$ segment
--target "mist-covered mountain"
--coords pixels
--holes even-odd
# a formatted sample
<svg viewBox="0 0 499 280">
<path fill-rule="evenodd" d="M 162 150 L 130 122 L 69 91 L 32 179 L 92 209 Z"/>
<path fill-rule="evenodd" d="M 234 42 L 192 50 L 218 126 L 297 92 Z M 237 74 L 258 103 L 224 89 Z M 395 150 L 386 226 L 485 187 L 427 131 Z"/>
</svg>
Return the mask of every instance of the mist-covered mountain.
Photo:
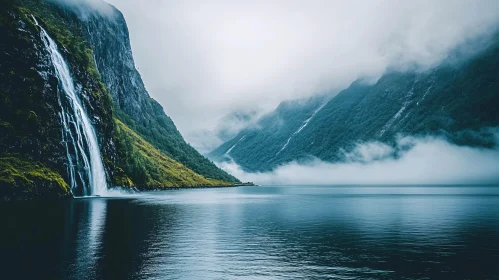
<svg viewBox="0 0 499 280">
<path fill-rule="evenodd" d="M 125 124 L 134 130 L 141 136 L 171 158 L 182 163 L 194 171 L 208 178 L 230 181 L 234 182 L 235 178 L 221 170 L 186 143 L 170 118 L 165 114 L 161 105 L 149 96 L 140 75 L 136 69 L 132 54 L 126 22 L 121 12 L 112 7 L 114 11 L 111 15 L 107 14 L 94 13 L 85 17 L 83 31 L 93 51 L 96 64 L 103 81 L 107 86 L 117 109 L 116 114 Z"/>
<path fill-rule="evenodd" d="M 327 102 L 321 102 L 316 99 L 283 103 L 273 112 L 260 119 L 256 127 L 247 128 L 209 154 L 209 157 L 217 161 L 233 161 L 247 171 L 254 172 L 271 170 L 281 165 L 294 161 L 302 162 L 315 158 L 329 162 L 351 160 L 349 152 L 359 143 L 378 141 L 393 145 L 398 135 L 411 136 L 422 136 L 433 135 L 445 137 L 448 141 L 460 145 L 491 147 L 496 145 L 493 133 L 488 128 L 499 126 L 499 38 L 497 34 L 488 41 L 481 40 L 480 50 L 471 54 L 464 48 L 457 48 L 442 64 L 425 71 L 390 71 L 385 74 L 374 84 L 369 84 L 360 80 L 356 81 Z"/>
<path fill-rule="evenodd" d="M 113 7 L 104 3 L 109 9 L 105 12 L 97 11 L 86 5 L 67 4 L 63 1 L 9 0 L 2 4 L 0 18 L 0 69 L 0 194 L 1 198 L 24 198 L 98 194 L 95 189 L 101 185 L 118 186 L 134 186 L 145 189 L 175 186 L 203 186 L 230 185 L 239 181 L 220 169 L 185 142 L 172 121 L 157 102 L 149 96 L 134 63 L 126 23 L 121 13 Z"/>
</svg>

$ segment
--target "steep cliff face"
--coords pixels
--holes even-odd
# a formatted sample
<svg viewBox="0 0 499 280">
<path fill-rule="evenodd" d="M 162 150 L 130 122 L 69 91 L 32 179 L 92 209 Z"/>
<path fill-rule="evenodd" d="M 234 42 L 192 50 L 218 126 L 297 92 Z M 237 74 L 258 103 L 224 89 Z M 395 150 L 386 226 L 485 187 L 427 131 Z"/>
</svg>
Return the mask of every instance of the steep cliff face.
<svg viewBox="0 0 499 280">
<path fill-rule="evenodd" d="M 165 113 L 160 104 L 150 97 L 138 72 L 135 67 L 130 44 L 128 29 L 123 14 L 113 7 L 111 13 L 104 14 L 96 13 L 89 14 L 82 18 L 82 29 L 94 53 L 96 63 L 102 78 L 113 98 L 118 118 L 138 133 L 138 134 L 170 157 L 182 163 L 194 171 L 208 178 L 233 182 L 238 182 L 238 180 L 220 169 L 200 154 L 185 141 L 170 118 Z"/>
<path fill-rule="evenodd" d="M 455 144 L 490 148 L 496 145 L 495 136 L 488 128 L 499 126 L 499 113 L 497 105 L 499 101 L 499 37 L 496 33 L 488 48 L 470 57 L 460 59 L 459 62 L 448 59 L 438 66 L 425 72 L 391 72 L 384 75 L 372 86 L 359 81 L 355 82 L 324 105 L 308 102 L 309 106 L 295 106 L 287 111 L 288 118 L 279 118 L 283 111 L 281 107 L 260 121 L 258 128 L 252 128 L 242 131 L 237 137 L 221 146 L 209 155 L 216 160 L 233 160 L 248 171 L 267 171 L 285 163 L 307 160 L 313 157 L 330 162 L 346 161 L 345 153 L 355 148 L 355 144 L 372 141 L 379 141 L 389 144 L 394 144 L 397 135 L 421 136 L 432 135 L 443 137 Z"/>
<path fill-rule="evenodd" d="M 100 140 L 99 144 L 106 166 L 107 175 L 110 180 L 124 175 L 116 166 L 116 150 L 112 138 L 114 133 L 112 111 L 112 102 L 99 78 L 98 73 L 91 56 L 91 51 L 85 47 L 83 38 L 76 36 L 65 26 L 58 14 L 49 11 L 53 8 L 39 3 L 38 9 L 29 9 L 29 5 L 20 7 L 12 5 L 2 12 L 1 17 L 2 50 L 0 54 L 2 98 L 0 104 L 0 121 L 1 125 L 0 142 L 2 162 L 0 181 L 0 191 L 2 196 L 14 196 L 27 197 L 49 195 L 69 196 L 70 192 L 67 187 L 69 178 L 67 172 L 68 163 L 65 147 L 61 140 L 61 109 L 59 103 L 61 88 L 49 55 L 43 44 L 39 28 L 35 25 L 34 16 L 60 44 L 60 49 L 70 65 L 77 92 L 81 99 L 84 108 L 90 116 Z M 44 174 L 57 175 L 57 180 L 46 180 Z M 33 167 L 22 166 L 28 163 Z M 18 189 L 12 189 L 12 184 Z M 37 169 L 41 172 L 32 172 Z"/>
<path fill-rule="evenodd" d="M 63 126 L 63 109 L 65 101 L 60 98 L 66 93 L 49 51 L 41 35 L 41 29 L 45 30 L 57 46 L 58 51 L 68 66 L 75 93 L 95 132 L 106 175 L 107 184 L 111 186 L 136 186 L 140 188 L 157 188 L 173 186 L 209 186 L 230 185 L 238 180 L 220 170 L 185 143 L 171 120 L 165 115 L 161 106 L 148 96 L 139 74 L 135 69 L 131 53 L 126 24 L 118 11 L 111 15 L 103 15 L 84 7 L 77 9 L 47 1 L 25 0 L 14 0 L 2 7 L 0 18 L 0 33 L 2 37 L 0 55 L 0 85 L 2 89 L 0 93 L 0 199 L 27 199 L 41 197 L 70 197 L 85 187 L 85 179 L 71 189 L 70 167 L 78 162 L 78 155 L 67 149 L 68 145 L 77 146 L 81 135 L 73 131 L 77 125 L 69 121 L 69 128 Z M 75 138 L 63 138 L 67 128 L 75 133 Z M 196 167 L 203 172 L 197 172 L 189 164 Z M 82 15 L 81 9 L 87 9 Z"/>
<path fill-rule="evenodd" d="M 125 20 L 120 12 L 113 8 L 112 13 L 101 14 L 97 12 L 85 15 L 78 19 L 82 25 L 82 30 L 93 51 L 95 60 L 103 81 L 106 85 L 117 107 L 129 116 L 136 122 L 143 123 L 150 119 L 151 112 L 156 112 L 154 105 L 146 90 L 140 75 L 136 70 L 130 44 L 128 30 Z"/>
</svg>

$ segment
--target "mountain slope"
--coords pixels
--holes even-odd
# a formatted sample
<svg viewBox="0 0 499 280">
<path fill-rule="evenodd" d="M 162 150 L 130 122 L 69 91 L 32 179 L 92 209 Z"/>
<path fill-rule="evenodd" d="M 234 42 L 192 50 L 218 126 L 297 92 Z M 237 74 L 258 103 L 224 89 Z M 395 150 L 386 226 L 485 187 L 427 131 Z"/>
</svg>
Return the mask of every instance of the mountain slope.
<svg viewBox="0 0 499 280">
<path fill-rule="evenodd" d="M 320 97 L 307 100 L 290 101 L 281 103 L 275 111 L 259 120 L 258 124 L 242 131 L 234 138 L 223 144 L 208 155 L 211 158 L 218 161 L 235 159 L 237 163 L 249 170 L 260 170 L 259 167 L 263 165 L 274 165 L 279 162 L 284 151 L 294 138 L 301 133 L 308 123 L 306 122 L 314 118 L 318 111 L 325 103 L 327 99 L 326 97 Z"/>
<path fill-rule="evenodd" d="M 135 179 L 134 183 L 146 189 L 152 189 L 164 187 L 179 187 L 186 186 L 190 187 L 203 186 L 226 186 L 231 184 L 227 182 L 219 180 L 209 180 L 178 162 L 170 158 L 145 140 L 135 132 L 120 121 L 116 119 L 116 134 L 119 139 L 117 147 L 118 155 L 123 154 L 131 154 L 131 156 L 122 156 L 118 157 L 123 161 L 118 165 L 122 166 L 125 172 Z"/>
<path fill-rule="evenodd" d="M 345 153 L 352 149 L 359 142 L 380 141 L 390 144 L 394 143 L 397 134 L 420 136 L 427 135 L 437 135 L 446 137 L 449 141 L 461 145 L 491 147 L 495 145 L 494 135 L 485 128 L 499 126 L 499 37 L 495 36 L 491 45 L 481 52 L 463 61 L 455 62 L 445 61 L 439 66 L 424 72 L 391 72 L 384 75 L 373 85 L 364 84 L 360 81 L 356 81 L 348 88 L 342 91 L 322 108 L 317 104 L 313 104 L 316 109 L 320 109 L 298 134 L 293 134 L 292 129 L 305 124 L 306 118 L 288 119 L 279 125 L 277 121 L 270 121 L 280 114 L 280 108 L 260 121 L 260 127 L 244 130 L 235 138 L 216 149 L 209 156 L 216 160 L 227 160 L 226 154 L 230 147 L 230 158 L 248 171 L 267 171 L 294 160 L 301 161 L 314 157 L 326 161 L 332 162 L 345 160 Z M 287 115 L 310 114 L 311 110 L 297 107 Z M 275 157 L 252 156 L 263 149 Z M 234 147 L 230 145 L 245 135 L 249 135 Z M 287 144 L 282 139 L 291 139 Z"/>
<path fill-rule="evenodd" d="M 165 113 L 161 105 L 149 96 L 140 75 L 136 69 L 132 54 L 127 26 L 124 18 L 120 11 L 112 7 L 114 13 L 103 15 L 99 13 L 93 13 L 86 16 L 83 20 L 82 29 L 93 51 L 96 63 L 103 81 L 107 86 L 115 104 L 118 118 L 149 142 L 172 158 L 184 164 L 196 172 L 208 178 L 234 182 L 239 182 L 233 176 L 229 175 L 199 153 L 184 140 L 172 121 Z"/>
<path fill-rule="evenodd" d="M 2 89 L 0 93 L 0 156 L 3 166 L 0 175 L 0 196 L 8 198 L 27 198 L 41 196 L 70 196 L 68 186 L 68 158 L 61 134 L 62 125 L 59 98 L 62 94 L 55 70 L 51 62 L 50 55 L 44 46 L 39 30 L 34 21 L 32 15 L 45 15 L 41 24 L 51 31 L 52 37 L 56 39 L 72 71 L 73 80 L 79 87 L 78 93 L 81 97 L 82 105 L 90 116 L 100 140 L 99 144 L 103 160 L 107 162 L 106 171 L 111 181 L 126 176 L 114 165 L 115 143 L 101 140 L 112 138 L 114 133 L 112 123 L 112 102 L 103 84 L 99 82 L 98 72 L 86 47 L 82 38 L 77 36 L 68 29 L 56 14 L 41 6 L 33 12 L 16 0 L 9 6 L 3 8 L 0 15 L 0 33 L 2 37 L 0 56 L 0 85 Z M 43 174 L 56 174 L 65 180 L 51 180 Z M 31 178 L 23 177 L 26 173 L 32 174 Z"/>
<path fill-rule="evenodd" d="M 118 99 L 112 81 L 104 79 L 104 75 L 96 63 L 97 53 L 109 50 L 107 61 L 120 61 L 124 56 L 133 64 L 130 50 L 124 55 L 125 50 L 112 45 L 92 45 L 87 39 L 89 32 L 88 21 L 95 12 L 87 7 L 75 9 L 45 1 L 27 0 L 17 0 L 4 4 L 0 14 L 0 70 L 0 175 L 0 199 L 27 199 L 43 197 L 69 197 L 87 187 L 84 180 L 70 190 L 70 166 L 75 164 L 70 159 L 78 159 L 78 154 L 67 149 L 68 144 L 76 147 L 80 140 L 61 137 L 67 130 L 77 130 L 73 127 L 63 128 L 62 116 L 74 118 L 60 108 L 66 101 L 65 92 L 41 35 L 42 27 L 54 41 L 60 54 L 68 66 L 75 92 L 95 131 L 108 186 L 134 186 L 148 189 L 154 187 L 231 185 L 238 180 L 220 170 L 185 143 L 172 122 L 164 113 L 161 107 L 144 92 L 128 91 L 120 93 Z M 109 69 L 107 74 L 124 80 L 130 75 L 129 82 L 133 84 L 141 77 L 135 72 L 117 68 Z M 147 130 L 150 139 L 157 133 L 164 133 L 168 136 L 155 138 L 149 144 L 139 132 Z M 187 165 L 199 158 L 201 163 L 195 166 L 203 172 L 197 172 Z M 115 23 L 115 19 L 99 16 L 94 17 L 95 21 L 99 20 Z M 89 154 L 88 143 L 79 150 Z M 139 107 L 127 108 L 128 104 L 139 103 Z M 121 35 L 127 39 L 126 24 Z M 116 117 L 128 123 L 130 127 L 121 122 L 115 122 Z M 126 88 L 129 84 L 122 82 L 119 88 Z M 169 147 L 171 155 L 161 148 Z M 117 101 L 129 100 L 120 106 Z"/>
</svg>

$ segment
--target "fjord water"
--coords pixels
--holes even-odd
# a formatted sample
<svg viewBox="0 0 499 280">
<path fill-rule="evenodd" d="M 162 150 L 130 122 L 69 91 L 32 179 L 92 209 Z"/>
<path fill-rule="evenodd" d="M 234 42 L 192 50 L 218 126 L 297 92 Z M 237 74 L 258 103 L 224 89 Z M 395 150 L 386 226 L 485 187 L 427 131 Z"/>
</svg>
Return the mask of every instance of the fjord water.
<svg viewBox="0 0 499 280">
<path fill-rule="evenodd" d="M 57 76 L 61 88 L 64 95 L 59 97 L 58 101 L 61 108 L 60 117 L 62 121 L 62 129 L 61 127 L 62 140 L 65 145 L 68 164 L 68 172 L 71 185 L 71 190 L 74 196 L 83 196 L 104 195 L 107 190 L 106 177 L 97 139 L 93 126 L 84 109 L 80 100 L 76 94 L 76 90 L 68 65 L 60 53 L 56 44 L 43 28 L 38 23 L 35 17 L 32 18 L 40 29 L 40 34 L 45 47 L 49 54 Z"/>
<path fill-rule="evenodd" d="M 54 202 L 0 202 L 0 215 L 2 222 L 0 233 L 0 265 L 3 279 L 289 279 L 498 279 L 499 272 L 499 187 L 406 187 L 384 187 L 271 186 L 265 187 L 251 187 L 177 190 L 144 193 L 131 197 L 82 199 Z"/>
</svg>

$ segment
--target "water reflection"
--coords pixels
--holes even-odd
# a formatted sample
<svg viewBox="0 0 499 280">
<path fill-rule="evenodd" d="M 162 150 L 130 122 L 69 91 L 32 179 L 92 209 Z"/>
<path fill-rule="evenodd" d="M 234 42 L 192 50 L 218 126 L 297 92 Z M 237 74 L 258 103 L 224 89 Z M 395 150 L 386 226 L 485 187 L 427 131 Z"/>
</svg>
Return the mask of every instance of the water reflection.
<svg viewBox="0 0 499 280">
<path fill-rule="evenodd" d="M 69 202 L 58 203 L 58 207 L 61 212 L 65 214 L 64 220 L 61 224 L 65 229 L 60 233 L 63 237 L 60 244 L 54 244 L 55 248 L 59 248 L 60 252 L 59 271 L 62 278 L 68 279 L 75 278 L 76 274 L 78 279 L 95 279 L 98 275 L 98 264 L 97 260 L 101 257 L 102 237 L 105 230 L 107 206 L 107 199 L 80 199 Z M 42 217 L 48 225 L 56 222 L 49 217 Z M 52 207 L 47 204 L 46 207 Z M 54 234 L 60 234 L 55 231 Z"/>
<path fill-rule="evenodd" d="M 70 204 L 71 210 L 69 214 L 72 221 L 67 227 L 69 232 L 70 238 L 75 240 L 74 245 L 71 241 L 64 247 L 68 250 L 74 250 L 75 258 L 67 273 L 68 276 L 72 274 L 81 275 L 88 279 L 96 279 L 98 266 L 97 265 L 97 260 L 101 252 L 102 242 L 102 237 L 105 230 L 107 203 L 107 199 L 86 199 L 88 200 Z M 70 225 L 76 225 L 76 232 L 73 232 L 74 228 Z"/>
<path fill-rule="evenodd" d="M 298 278 L 333 279 L 418 279 L 422 278 L 445 279 L 495 279 L 499 274 L 499 211 L 499 188 L 367 188 L 355 187 L 343 188 L 321 187 L 247 187 L 243 188 L 192 190 L 146 193 L 138 197 L 114 199 L 85 199 L 53 203 L 0 203 L 0 216 L 5 227 L 0 233 L 0 265 L 7 279 L 166 279 L 294 279 Z"/>
</svg>

